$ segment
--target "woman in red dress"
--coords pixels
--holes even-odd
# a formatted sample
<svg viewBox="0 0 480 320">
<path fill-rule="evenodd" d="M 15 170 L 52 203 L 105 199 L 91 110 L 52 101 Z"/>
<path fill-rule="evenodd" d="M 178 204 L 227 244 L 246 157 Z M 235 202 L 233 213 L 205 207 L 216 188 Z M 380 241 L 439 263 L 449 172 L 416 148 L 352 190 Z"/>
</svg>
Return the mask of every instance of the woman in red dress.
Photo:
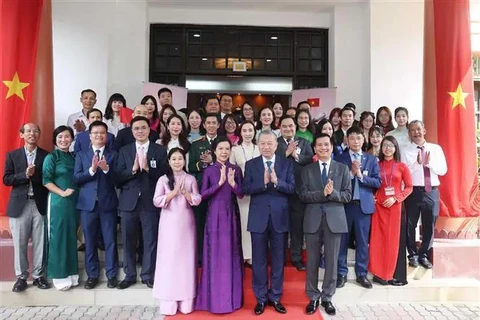
<svg viewBox="0 0 480 320">
<path fill-rule="evenodd" d="M 400 162 L 400 152 L 397 140 L 392 136 L 388 136 L 383 139 L 380 147 L 379 164 L 382 181 L 382 185 L 378 190 L 376 194 L 376 210 L 372 217 L 371 228 L 369 271 L 374 275 L 373 281 L 383 285 L 403 285 L 407 284 L 406 273 L 406 218 L 402 211 L 402 203 L 412 191 L 412 181 L 410 172 L 408 168 L 404 163 Z"/>
</svg>

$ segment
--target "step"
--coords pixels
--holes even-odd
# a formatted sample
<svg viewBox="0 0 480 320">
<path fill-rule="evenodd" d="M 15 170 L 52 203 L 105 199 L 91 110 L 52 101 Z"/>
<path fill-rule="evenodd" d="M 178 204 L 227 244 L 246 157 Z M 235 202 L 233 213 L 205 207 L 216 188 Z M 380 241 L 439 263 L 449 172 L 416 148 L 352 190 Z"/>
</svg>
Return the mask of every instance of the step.
<svg viewBox="0 0 480 320">
<path fill-rule="evenodd" d="M 435 279 L 426 281 L 410 281 L 408 285 L 400 287 L 384 286 L 373 284 L 373 289 L 365 289 L 353 282 L 348 281 L 344 288 L 338 289 L 333 299 L 334 303 L 345 304 L 354 302 L 359 303 L 418 302 L 480 302 L 480 281 L 469 279 Z M 105 305 L 112 306 L 135 305 L 153 305 L 152 290 L 142 284 L 138 283 L 125 290 L 111 289 L 107 288 L 106 283 L 102 282 L 93 290 L 83 290 L 83 283 L 78 287 L 65 292 L 57 291 L 56 289 L 42 290 L 32 286 L 30 281 L 28 289 L 21 293 L 14 293 L 10 290 L 15 282 L 10 281 L 0 282 L 0 295 L 2 299 L 2 307 L 66 305 L 72 306 L 85 305 Z M 300 282 L 284 283 L 284 295 L 289 296 L 289 301 L 282 301 L 287 305 L 291 303 L 307 303 L 308 299 L 304 293 L 305 284 Z M 244 293 L 247 298 L 252 298 L 253 292 L 248 284 Z M 300 292 L 292 299 L 291 290 Z M 321 289 L 321 281 L 318 285 Z"/>
</svg>

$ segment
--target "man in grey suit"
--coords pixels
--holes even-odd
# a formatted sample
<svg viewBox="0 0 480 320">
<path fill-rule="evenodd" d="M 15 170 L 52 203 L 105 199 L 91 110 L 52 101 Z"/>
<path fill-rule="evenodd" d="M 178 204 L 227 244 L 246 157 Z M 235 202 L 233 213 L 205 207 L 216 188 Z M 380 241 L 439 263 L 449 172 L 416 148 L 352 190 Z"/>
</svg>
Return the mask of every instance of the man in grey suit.
<svg viewBox="0 0 480 320">
<path fill-rule="evenodd" d="M 42 184 L 42 170 L 44 159 L 49 153 L 37 145 L 40 135 L 40 129 L 36 123 L 26 123 L 20 130 L 20 137 L 26 142 L 22 147 L 7 153 L 3 181 L 6 186 L 11 186 L 12 188 L 6 213 L 9 218 L 9 223 L 14 245 L 14 266 L 17 279 L 12 289 L 13 292 L 21 292 L 27 288 L 27 280 L 29 276 L 28 247 L 29 238 L 32 238 L 33 252 L 32 275 L 34 285 L 41 289 L 51 288 L 44 276 L 44 253 L 45 235 L 44 226 L 47 209 L 47 201 L 48 191 Z"/>
<path fill-rule="evenodd" d="M 347 232 L 347 223 L 344 204 L 350 202 L 352 195 L 352 190 L 349 170 L 347 166 L 331 159 L 333 148 L 333 140 L 326 134 L 319 134 L 315 140 L 314 150 L 318 158 L 318 163 L 313 163 L 305 167 L 302 172 L 301 183 L 298 190 L 300 199 L 306 204 L 306 208 L 303 226 L 307 245 L 307 275 L 306 292 L 310 300 L 306 308 L 307 314 L 313 314 L 319 307 L 319 299 L 327 314 L 334 315 L 336 310 L 331 301 L 336 289 L 337 271 L 337 266 L 342 234 Z M 324 245 L 325 267 L 325 274 L 321 293 L 318 288 L 318 268 L 320 261 L 320 248 Z"/>
<path fill-rule="evenodd" d="M 302 169 L 313 161 L 313 151 L 310 143 L 306 140 L 302 138 L 295 138 L 296 131 L 296 127 L 294 119 L 288 116 L 283 116 L 280 121 L 280 127 L 281 137 L 277 138 L 278 146 L 275 153 L 281 157 L 285 157 L 292 162 L 295 168 L 295 182 L 296 186 L 300 185 Z M 304 239 L 303 225 L 305 208 L 305 204 L 300 201 L 296 192 L 289 197 L 290 217 L 291 226 L 290 233 L 290 251 L 292 263 L 298 271 L 305 271 L 306 267 L 302 259 L 302 250 Z"/>
</svg>

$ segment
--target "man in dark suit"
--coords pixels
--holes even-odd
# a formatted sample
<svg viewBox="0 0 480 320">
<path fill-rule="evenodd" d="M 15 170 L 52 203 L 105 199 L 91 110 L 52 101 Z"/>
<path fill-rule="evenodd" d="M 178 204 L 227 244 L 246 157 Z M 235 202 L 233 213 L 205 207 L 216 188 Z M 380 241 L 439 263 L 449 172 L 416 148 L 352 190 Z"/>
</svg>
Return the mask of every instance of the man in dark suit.
<svg viewBox="0 0 480 320">
<path fill-rule="evenodd" d="M 312 147 L 308 141 L 302 138 L 295 138 L 296 128 L 294 119 L 285 115 L 280 121 L 280 129 L 281 137 L 277 138 L 278 146 L 276 152 L 277 156 L 285 157 L 294 164 L 295 172 L 295 183 L 297 190 L 300 183 L 302 169 L 308 164 L 312 163 L 313 155 Z M 298 197 L 297 191 L 289 197 L 290 217 L 291 224 L 290 233 L 290 249 L 292 264 L 296 267 L 298 271 L 305 271 L 305 265 L 302 259 L 302 251 L 304 235 L 303 230 L 303 225 L 305 206 Z"/>
<path fill-rule="evenodd" d="M 27 288 L 27 280 L 29 276 L 28 247 L 28 242 L 31 237 L 33 246 L 33 259 L 32 268 L 33 284 L 41 289 L 47 289 L 51 287 L 44 277 L 44 260 L 45 232 L 44 228 L 47 203 L 48 190 L 43 186 L 42 177 L 42 170 L 44 159 L 49 153 L 37 145 L 40 135 L 40 129 L 38 125 L 33 123 L 26 123 L 20 130 L 20 137 L 24 140 L 25 146 L 7 153 L 3 179 L 4 185 L 13 187 L 11 193 L 6 213 L 9 218 L 9 223 L 14 245 L 14 263 L 15 273 L 18 278 L 13 287 L 12 292 L 21 292 Z"/>
<path fill-rule="evenodd" d="M 158 233 L 159 211 L 152 203 L 157 181 L 161 176 L 165 174 L 168 166 L 166 149 L 158 144 L 149 141 L 150 124 L 147 117 L 138 116 L 132 119 L 130 126 L 136 141 L 121 148 L 119 154 L 115 172 L 118 186 L 121 190 L 118 207 L 121 215 L 122 238 L 124 249 L 124 264 L 125 278 L 116 288 L 123 289 L 127 288 L 136 282 L 136 275 L 135 252 L 138 232 L 141 227 L 143 243 L 143 255 L 141 277 L 143 283 L 152 289 L 154 278 Z"/>
<path fill-rule="evenodd" d="M 283 157 L 276 156 L 277 139 L 274 133 L 270 131 L 264 131 L 260 133 L 258 143 L 261 156 L 247 161 L 243 186 L 244 193 L 251 195 L 250 210 L 247 229 L 251 233 L 252 243 L 252 255 L 253 289 L 257 300 L 257 304 L 254 309 L 255 314 L 259 315 L 263 313 L 267 302 L 279 313 L 287 313 L 280 301 L 283 289 L 284 267 L 286 251 L 286 245 L 290 224 L 288 199 L 295 191 L 294 164 Z M 268 278 L 267 259 L 270 244 L 271 268 L 270 282 Z"/>
<path fill-rule="evenodd" d="M 121 129 L 118 133 L 116 137 L 113 145 L 113 149 L 118 152 L 122 147 L 131 143 L 135 142 L 135 138 L 131 127 L 126 127 L 128 128 Z M 148 115 L 148 108 L 144 105 L 137 105 L 134 109 L 133 115 L 132 116 L 133 118 L 138 116 L 147 117 Z M 149 141 L 155 143 L 159 138 L 159 133 L 150 129 L 148 136 Z"/>
<path fill-rule="evenodd" d="M 81 211 L 81 222 L 86 243 L 85 260 L 85 266 L 88 278 L 85 284 L 85 289 L 93 289 L 98 283 L 100 268 L 98 253 L 98 241 L 100 232 L 105 245 L 106 274 L 108 279 L 107 287 L 113 288 L 117 287 L 118 255 L 116 241 L 117 210 L 118 202 L 114 181 L 114 169 L 116 164 L 117 154 L 114 150 L 109 150 L 106 146 L 108 126 L 100 120 L 91 122 L 89 128 L 91 147 L 76 154 L 74 181 L 80 188 L 77 209 Z"/>
<path fill-rule="evenodd" d="M 83 131 L 85 132 L 78 133 L 75 139 L 74 148 L 74 152 L 77 153 L 83 150 L 89 150 L 91 143 L 90 135 L 88 131 Z M 103 121 L 103 116 L 102 112 L 98 109 L 93 108 L 87 112 L 87 119 L 89 124 L 90 124 L 96 121 Z M 115 137 L 113 134 L 107 132 L 106 142 L 106 146 L 110 151 L 112 148 L 114 143 Z"/>
<path fill-rule="evenodd" d="M 343 287 L 347 279 L 348 268 L 347 261 L 348 244 L 351 232 L 355 230 L 355 241 L 356 245 L 355 266 L 356 280 L 362 287 L 370 289 L 373 286 L 367 278 L 368 270 L 369 253 L 368 248 L 371 220 L 371 215 L 375 212 L 374 191 L 381 186 L 381 178 L 379 172 L 379 166 L 376 157 L 367 153 L 362 153 L 362 146 L 364 142 L 364 136 L 362 130 L 358 127 L 351 127 L 347 132 L 347 141 L 349 150 L 336 157 L 335 160 L 349 166 L 352 183 L 352 201 L 345 205 L 348 227 L 348 233 L 343 235 L 340 250 L 338 266 L 337 288 Z"/>
<path fill-rule="evenodd" d="M 351 184 L 348 167 L 338 162 L 331 160 L 331 156 L 333 149 L 333 140 L 326 134 L 319 134 L 315 140 L 315 152 L 318 158 L 318 163 L 312 163 L 304 168 L 298 190 L 300 199 L 306 204 L 306 208 L 303 226 L 307 245 L 307 275 L 306 292 L 310 300 L 306 308 L 307 314 L 313 314 L 318 308 L 320 300 L 328 315 L 333 315 L 337 312 L 331 301 L 336 289 L 337 264 L 342 234 L 347 232 L 347 222 L 345 213 L 344 204 L 351 200 Z M 321 257 L 320 250 L 324 245 L 325 273 L 321 293 L 318 288 L 318 268 Z"/>
</svg>

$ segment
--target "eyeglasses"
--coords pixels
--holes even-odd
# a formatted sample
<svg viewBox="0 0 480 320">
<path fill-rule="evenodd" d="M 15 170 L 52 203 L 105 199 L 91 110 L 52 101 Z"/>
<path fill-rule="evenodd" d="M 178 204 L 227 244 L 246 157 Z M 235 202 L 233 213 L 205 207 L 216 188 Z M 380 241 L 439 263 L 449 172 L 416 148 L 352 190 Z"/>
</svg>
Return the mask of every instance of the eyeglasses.
<svg viewBox="0 0 480 320">
<path fill-rule="evenodd" d="M 382 147 L 382 148 L 387 149 L 393 149 L 396 147 L 392 144 L 384 143 Z"/>
<path fill-rule="evenodd" d="M 28 129 L 23 131 L 25 132 L 23 133 L 30 133 L 39 134 L 40 132 L 41 131 L 36 129 L 34 130 Z"/>
</svg>

